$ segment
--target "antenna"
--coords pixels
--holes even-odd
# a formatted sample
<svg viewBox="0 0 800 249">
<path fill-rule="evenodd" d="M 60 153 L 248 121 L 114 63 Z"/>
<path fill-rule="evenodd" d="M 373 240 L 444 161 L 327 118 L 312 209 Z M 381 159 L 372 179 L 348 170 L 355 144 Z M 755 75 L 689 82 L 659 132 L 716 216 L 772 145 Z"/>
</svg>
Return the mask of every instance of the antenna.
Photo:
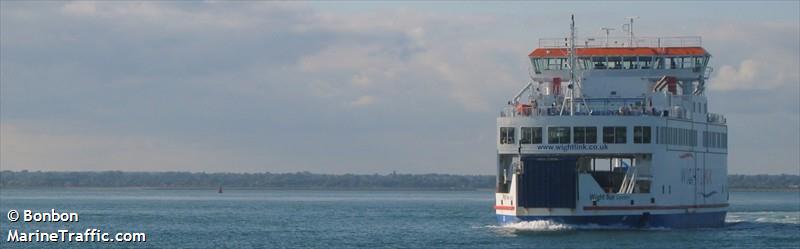
<svg viewBox="0 0 800 249">
<path fill-rule="evenodd" d="M 627 30 L 629 33 L 629 45 L 630 47 L 634 47 L 634 33 L 633 24 L 635 19 L 639 19 L 639 16 L 629 16 L 624 19 L 628 19 L 630 23 L 628 24 L 627 25 Z M 625 25 L 623 25 L 623 30 L 625 27 Z"/>
<path fill-rule="evenodd" d="M 601 30 L 605 31 L 606 34 L 605 39 L 605 47 L 609 47 L 609 40 L 610 32 L 616 29 L 613 28 L 603 27 L 602 26 Z"/>
</svg>

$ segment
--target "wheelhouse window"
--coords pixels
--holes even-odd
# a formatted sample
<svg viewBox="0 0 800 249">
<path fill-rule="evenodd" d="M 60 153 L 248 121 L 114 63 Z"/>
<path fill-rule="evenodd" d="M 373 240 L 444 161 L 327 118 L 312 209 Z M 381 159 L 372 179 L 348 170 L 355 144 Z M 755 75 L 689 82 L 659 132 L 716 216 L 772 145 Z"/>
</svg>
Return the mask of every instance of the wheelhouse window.
<svg viewBox="0 0 800 249">
<path fill-rule="evenodd" d="M 638 57 L 638 68 L 643 69 L 650 69 L 653 67 L 652 62 L 653 57 Z"/>
<path fill-rule="evenodd" d="M 696 60 L 697 62 L 697 57 L 683 57 L 683 68 L 686 69 L 695 68 Z"/>
<path fill-rule="evenodd" d="M 639 144 L 650 144 L 651 142 L 651 127 L 647 126 L 635 126 L 634 129 L 634 143 Z"/>
<path fill-rule="evenodd" d="M 632 57 L 628 56 L 630 57 L 623 57 L 623 62 L 622 60 L 623 68 L 626 69 L 638 69 L 637 61 L 636 57 Z"/>
<path fill-rule="evenodd" d="M 627 143 L 626 131 L 626 127 L 622 126 L 617 127 L 603 127 L 603 143 L 612 144 L 623 144 Z"/>
<path fill-rule="evenodd" d="M 621 57 L 612 56 L 607 58 L 608 62 L 608 69 L 622 69 L 622 62 Z"/>
<path fill-rule="evenodd" d="M 606 69 L 608 68 L 606 59 L 608 59 L 605 57 L 592 57 L 591 60 L 593 64 L 594 69 Z"/>
<path fill-rule="evenodd" d="M 537 58 L 533 58 L 532 61 L 534 68 L 536 74 L 541 74 L 542 71 L 546 69 L 545 64 L 545 60 L 547 59 Z"/>
<path fill-rule="evenodd" d="M 663 57 L 654 57 L 655 61 L 654 64 L 655 64 L 654 68 L 659 69 L 664 69 L 665 67 L 665 58 Z"/>
<path fill-rule="evenodd" d="M 557 57 L 553 58 L 535 58 L 531 59 L 534 69 L 535 73 L 540 74 L 544 71 L 551 70 L 565 70 L 569 68 L 569 60 L 565 57 Z M 578 65 L 582 61 L 577 61 Z M 586 56 L 584 59 L 588 59 Z M 580 65 L 577 66 L 580 67 Z"/>
<path fill-rule="evenodd" d="M 680 65 L 680 63 L 678 61 L 679 58 L 675 57 L 668 57 L 664 59 L 666 60 L 665 65 L 668 69 L 675 69 L 679 67 Z"/>
<path fill-rule="evenodd" d="M 542 142 L 542 127 L 521 127 L 521 133 L 520 144 L 541 144 Z"/>
<path fill-rule="evenodd" d="M 701 57 L 697 57 L 697 60 L 695 66 L 697 69 L 698 67 L 702 69 L 702 68 L 706 67 L 709 57 L 707 56 L 703 56 Z"/>
<path fill-rule="evenodd" d="M 566 58 L 550 58 L 548 59 L 547 70 L 561 70 L 563 65 L 567 64 L 566 63 Z"/>
<path fill-rule="evenodd" d="M 593 69 L 597 70 L 612 69 L 693 69 L 696 73 L 704 68 L 708 60 L 708 56 L 672 56 L 668 57 L 656 56 L 612 56 L 576 57 L 577 69 Z M 538 73 L 542 70 L 564 70 L 568 69 L 568 59 L 561 57 L 559 58 L 541 58 L 533 59 L 534 68 Z"/>
<path fill-rule="evenodd" d="M 573 131 L 574 137 L 573 143 L 578 144 L 593 144 L 597 143 L 597 127 L 573 127 Z"/>
<path fill-rule="evenodd" d="M 513 127 L 501 127 L 500 130 L 500 143 L 503 144 L 515 144 L 515 128 Z"/>
<path fill-rule="evenodd" d="M 570 131 L 570 127 L 548 127 L 548 143 L 551 144 L 566 144 L 570 143 L 571 137 Z"/>
<path fill-rule="evenodd" d="M 579 57 L 577 60 L 578 68 L 582 70 L 584 70 L 591 69 L 593 66 L 592 61 L 590 57 Z"/>
</svg>

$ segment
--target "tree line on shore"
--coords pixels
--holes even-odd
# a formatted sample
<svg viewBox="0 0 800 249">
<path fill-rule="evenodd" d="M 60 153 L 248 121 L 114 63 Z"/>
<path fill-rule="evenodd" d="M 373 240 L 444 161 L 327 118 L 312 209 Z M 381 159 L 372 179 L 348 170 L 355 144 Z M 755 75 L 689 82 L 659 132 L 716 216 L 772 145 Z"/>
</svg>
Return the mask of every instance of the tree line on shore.
<svg viewBox="0 0 800 249">
<path fill-rule="evenodd" d="M 286 173 L 233 173 L 149 172 L 98 171 L 76 172 L 24 171 L 7 171 L 0 171 L 0 187 L 143 187 L 166 188 L 215 188 L 219 187 L 238 188 L 274 188 L 297 189 L 444 189 L 457 190 L 490 189 L 495 187 L 495 176 L 489 175 L 422 174 L 322 174 L 306 172 Z M 728 186 L 733 189 L 800 189 L 800 175 L 783 175 L 728 175 Z"/>
<path fill-rule="evenodd" d="M 0 187 L 152 187 L 175 188 L 214 188 L 218 187 L 239 188 L 293 188 L 346 189 L 369 188 L 404 189 L 470 189 L 493 188 L 495 183 L 495 176 L 477 175 L 426 174 L 343 174 L 339 175 L 304 172 L 288 173 L 223 173 L 161 172 L 133 172 L 111 171 L 87 172 L 53 172 L 31 171 L 1 171 L 0 176 Z"/>
</svg>

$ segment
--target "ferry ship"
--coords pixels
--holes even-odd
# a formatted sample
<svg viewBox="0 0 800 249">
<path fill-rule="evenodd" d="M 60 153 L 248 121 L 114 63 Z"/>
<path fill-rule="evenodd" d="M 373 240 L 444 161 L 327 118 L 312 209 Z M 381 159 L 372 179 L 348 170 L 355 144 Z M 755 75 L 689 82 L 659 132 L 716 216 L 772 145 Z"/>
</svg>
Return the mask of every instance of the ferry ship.
<svg viewBox="0 0 800 249">
<path fill-rule="evenodd" d="M 707 81 L 712 71 L 708 64 L 711 55 L 703 48 L 701 37 L 636 37 L 633 32 L 633 18 L 623 27 L 628 32 L 622 37 L 610 37 L 608 28 L 605 37 L 577 39 L 573 17 L 569 38 L 539 39 L 539 46 L 529 54 L 531 65 L 530 80 L 507 104 L 497 119 L 497 178 L 495 210 L 499 223 L 509 223 L 540 220 L 568 224 L 620 225 L 628 227 L 723 227 L 728 205 L 727 166 L 727 125 L 724 116 L 710 112 L 705 94 Z"/>
</svg>

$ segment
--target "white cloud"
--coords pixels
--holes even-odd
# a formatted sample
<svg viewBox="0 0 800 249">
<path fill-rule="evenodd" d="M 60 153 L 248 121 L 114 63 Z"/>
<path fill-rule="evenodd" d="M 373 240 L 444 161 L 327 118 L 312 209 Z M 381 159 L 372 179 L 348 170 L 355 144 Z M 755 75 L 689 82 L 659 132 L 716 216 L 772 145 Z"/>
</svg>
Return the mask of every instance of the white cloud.
<svg viewBox="0 0 800 249">
<path fill-rule="evenodd" d="M 797 70 L 800 66 L 795 58 L 794 61 L 784 55 L 778 55 L 763 59 L 745 59 L 740 62 L 738 66 L 726 65 L 721 66 L 716 74 L 711 80 L 711 89 L 716 90 L 767 90 L 790 86 L 792 84 L 800 82 L 800 75 Z"/>
<path fill-rule="evenodd" d="M 766 90 L 787 88 L 800 82 L 800 28 L 800 23 L 751 22 L 743 24 L 727 24 L 710 29 L 706 37 L 707 47 L 717 52 L 712 63 L 721 64 L 716 73 L 710 80 L 710 86 L 712 90 Z"/>
<path fill-rule="evenodd" d="M 372 105 L 376 101 L 375 97 L 371 96 L 362 96 L 357 99 L 351 102 L 350 103 L 351 106 L 356 107 L 362 107 Z"/>
<path fill-rule="evenodd" d="M 774 82 L 766 82 L 765 78 L 757 76 L 763 76 L 763 68 L 760 68 L 763 63 L 749 59 L 748 59 L 741 62 L 738 68 L 733 66 L 727 65 L 721 66 L 714 81 L 717 83 L 712 85 L 716 89 L 722 90 L 741 89 L 768 88 L 775 87 Z"/>
<path fill-rule="evenodd" d="M 366 87 L 370 85 L 371 83 L 370 78 L 368 77 L 363 73 L 358 73 L 352 76 L 351 83 L 355 86 Z"/>
<path fill-rule="evenodd" d="M 486 112 L 493 108 L 494 98 L 507 94 L 524 83 L 526 63 L 525 56 L 530 48 L 524 41 L 511 41 L 491 35 L 497 24 L 495 19 L 487 16 L 440 16 L 402 9 L 398 10 L 349 15 L 320 12 L 319 16 L 319 30 L 333 30 L 351 37 L 336 43 L 330 43 L 324 50 L 300 59 L 299 68 L 312 77 L 345 74 L 349 76 L 350 85 L 336 84 L 336 92 L 340 93 L 340 97 L 351 97 L 367 93 L 365 87 L 369 86 L 369 94 L 389 99 L 407 91 L 425 91 L 414 93 L 417 97 L 427 95 L 453 103 L 468 111 Z M 518 53 L 517 57 L 501 57 L 510 61 L 498 64 L 497 56 Z M 313 90 L 320 86 L 310 85 Z M 333 84 L 326 80 L 325 84 Z"/>
<path fill-rule="evenodd" d="M 95 2 L 87 1 L 76 1 L 72 2 L 65 3 L 62 7 L 62 12 L 73 15 L 93 15 L 96 13 L 97 9 Z"/>
</svg>

